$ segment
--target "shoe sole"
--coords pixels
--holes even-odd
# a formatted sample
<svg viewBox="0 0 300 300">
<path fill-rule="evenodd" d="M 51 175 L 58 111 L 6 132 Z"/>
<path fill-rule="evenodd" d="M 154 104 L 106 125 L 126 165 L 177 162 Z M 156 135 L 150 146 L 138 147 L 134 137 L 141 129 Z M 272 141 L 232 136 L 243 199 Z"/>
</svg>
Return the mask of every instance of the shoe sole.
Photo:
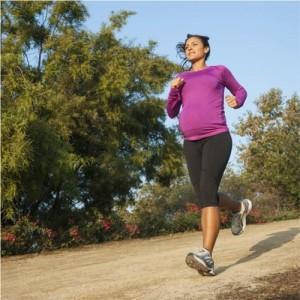
<svg viewBox="0 0 300 300">
<path fill-rule="evenodd" d="M 186 264 L 190 267 L 197 270 L 199 274 L 203 275 L 204 276 L 215 276 L 215 275 L 214 271 L 207 268 L 204 262 L 201 262 L 201 260 L 195 258 L 193 254 L 194 253 L 188 253 L 185 260 Z"/>
</svg>

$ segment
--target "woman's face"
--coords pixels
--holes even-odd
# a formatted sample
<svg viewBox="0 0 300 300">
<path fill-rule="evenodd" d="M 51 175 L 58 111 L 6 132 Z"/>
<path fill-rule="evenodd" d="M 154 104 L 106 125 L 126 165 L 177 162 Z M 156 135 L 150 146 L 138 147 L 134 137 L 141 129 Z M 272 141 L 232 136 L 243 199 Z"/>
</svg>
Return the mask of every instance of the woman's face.
<svg viewBox="0 0 300 300">
<path fill-rule="evenodd" d="M 200 59 L 205 58 L 205 56 L 209 49 L 208 47 L 204 47 L 201 40 L 199 38 L 195 37 L 191 37 L 186 41 L 185 48 L 185 54 L 187 59 L 192 62 L 196 61 Z"/>
</svg>

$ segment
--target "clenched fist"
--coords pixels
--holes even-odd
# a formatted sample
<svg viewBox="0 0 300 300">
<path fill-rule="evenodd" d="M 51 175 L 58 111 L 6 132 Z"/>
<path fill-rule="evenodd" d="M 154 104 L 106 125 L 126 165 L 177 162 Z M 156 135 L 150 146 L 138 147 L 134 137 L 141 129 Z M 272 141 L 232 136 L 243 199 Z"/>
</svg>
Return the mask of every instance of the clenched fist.
<svg viewBox="0 0 300 300">
<path fill-rule="evenodd" d="M 238 104 L 238 103 L 235 96 L 229 95 L 228 94 L 225 98 L 227 103 L 230 107 L 235 108 Z"/>
<path fill-rule="evenodd" d="M 174 79 L 173 79 L 171 83 L 171 87 L 174 88 L 178 88 L 184 83 L 184 79 L 179 77 L 178 77 Z"/>
</svg>

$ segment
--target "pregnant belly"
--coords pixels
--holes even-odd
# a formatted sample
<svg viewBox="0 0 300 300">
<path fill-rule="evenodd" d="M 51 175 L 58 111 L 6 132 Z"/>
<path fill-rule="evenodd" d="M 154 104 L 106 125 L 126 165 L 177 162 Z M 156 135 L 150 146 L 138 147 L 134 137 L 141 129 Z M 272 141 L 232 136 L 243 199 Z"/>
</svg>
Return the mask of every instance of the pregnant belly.
<svg viewBox="0 0 300 300">
<path fill-rule="evenodd" d="M 215 130 L 216 129 L 221 127 L 219 126 L 225 126 L 224 117 L 221 116 L 220 112 L 211 111 L 183 109 L 180 114 L 179 119 L 179 127 L 182 132 L 185 132 L 197 129 L 202 129 L 205 131 Z"/>
</svg>

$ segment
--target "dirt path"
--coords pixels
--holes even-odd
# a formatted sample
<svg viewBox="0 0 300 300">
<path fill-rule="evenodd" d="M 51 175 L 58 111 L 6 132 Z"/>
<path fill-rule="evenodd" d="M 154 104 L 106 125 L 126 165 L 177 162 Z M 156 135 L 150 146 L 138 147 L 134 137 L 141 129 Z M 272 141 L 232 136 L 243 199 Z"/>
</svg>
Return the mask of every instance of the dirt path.
<svg viewBox="0 0 300 300">
<path fill-rule="evenodd" d="M 75 300 L 116 299 L 153 299 L 157 300 L 166 299 L 215 299 L 215 295 L 230 284 L 246 286 L 253 285 L 255 277 L 264 276 L 271 273 L 282 272 L 293 266 L 299 265 L 300 257 L 300 219 L 253 225 L 248 225 L 245 232 L 240 236 L 233 236 L 229 229 L 221 230 L 214 251 L 214 257 L 217 276 L 213 277 L 202 277 L 194 270 L 187 267 L 184 260 L 187 252 L 197 250 L 201 241 L 201 232 L 181 233 L 153 238 L 146 240 L 140 239 L 136 240 L 120 241 L 40 254 L 10 257 L 2 259 L 2 299 L 17 300 L 21 299 L 52 300 L 69 299 Z"/>
</svg>

